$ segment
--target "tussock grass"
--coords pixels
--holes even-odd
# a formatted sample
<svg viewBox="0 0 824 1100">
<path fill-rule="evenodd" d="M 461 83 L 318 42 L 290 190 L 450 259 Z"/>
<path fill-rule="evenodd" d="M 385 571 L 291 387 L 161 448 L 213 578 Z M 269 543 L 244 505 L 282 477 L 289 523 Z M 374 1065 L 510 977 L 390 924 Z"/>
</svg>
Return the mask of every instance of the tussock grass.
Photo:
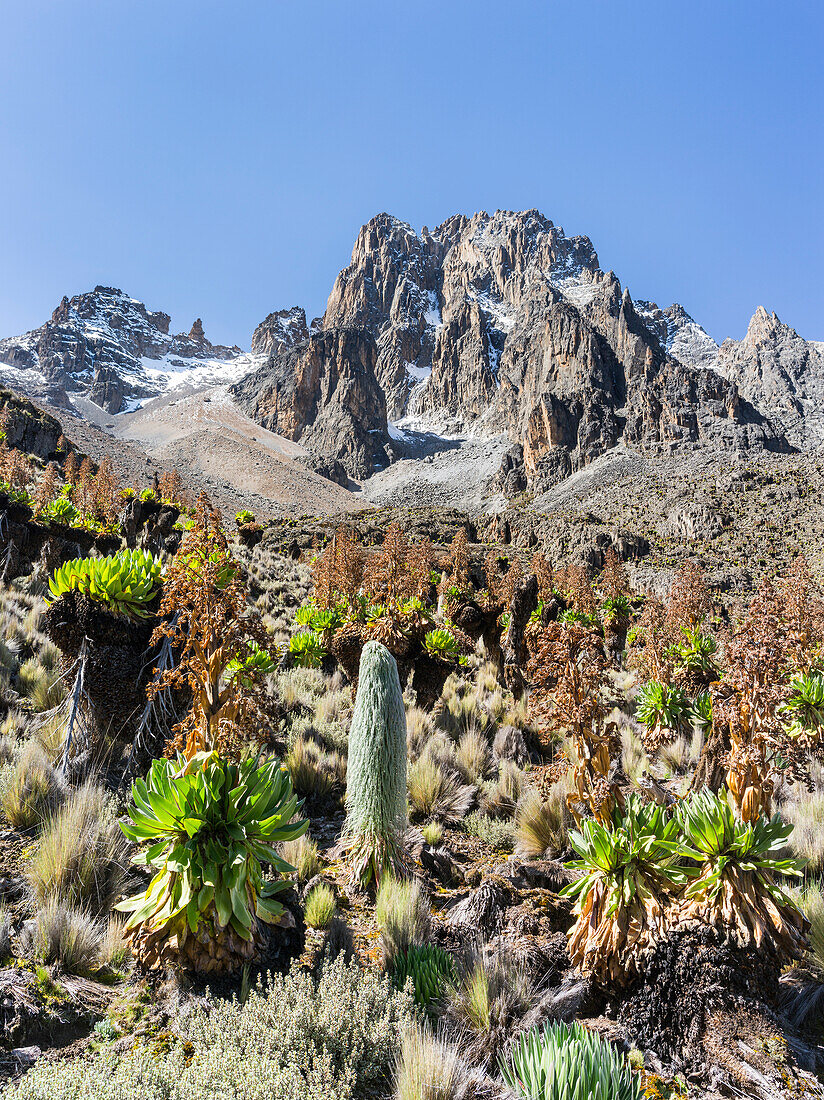
<svg viewBox="0 0 824 1100">
<path fill-rule="evenodd" d="M 330 797 L 336 786 L 336 776 L 334 768 L 326 755 L 314 742 L 307 739 L 299 738 L 292 745 L 286 755 L 284 762 L 291 775 L 294 789 L 301 797 L 310 797 L 320 800 Z"/>
<path fill-rule="evenodd" d="M 62 795 L 62 783 L 43 750 L 38 744 L 31 742 L 24 747 L 15 761 L 4 767 L 0 773 L 0 811 L 7 822 L 16 829 L 29 829 L 42 823 L 55 809 Z"/>
<path fill-rule="evenodd" d="M 556 856 L 566 848 L 570 817 L 566 804 L 567 785 L 565 780 L 560 780 L 551 787 L 547 798 L 543 801 L 537 789 L 528 790 L 518 804 L 515 822 L 517 840 L 515 853 L 522 858 L 529 859 Z"/>
<path fill-rule="evenodd" d="M 395 1074 L 395 1085 L 394 1100 L 459 1100 L 460 1096 L 467 1095 L 460 1089 L 465 1070 L 457 1050 L 441 1038 L 434 1036 L 419 1025 L 415 1025 L 404 1033 Z"/>
<path fill-rule="evenodd" d="M 456 823 L 466 815 L 475 797 L 474 788 L 464 784 L 427 751 L 409 767 L 407 775 L 408 796 L 412 816 L 421 819 L 431 818 L 448 823 Z"/>
<path fill-rule="evenodd" d="M 484 812 L 493 817 L 500 817 L 511 816 L 514 812 L 516 805 L 524 793 L 525 783 L 525 773 L 509 760 L 502 760 L 499 767 L 497 780 L 485 788 L 482 804 Z"/>
<path fill-rule="evenodd" d="M 461 1034 L 461 1046 L 467 1055 L 487 1065 L 491 1064 L 510 1039 L 515 1027 L 534 1003 L 535 988 L 524 969 L 505 952 L 486 957 L 479 949 L 470 953 L 459 980 L 447 986 L 447 1013 Z"/>
<path fill-rule="evenodd" d="M 43 963 L 58 964 L 67 974 L 84 974 L 95 967 L 102 938 L 101 925 L 83 911 L 63 904 L 55 899 L 50 899 L 37 913 L 34 919 L 25 926 L 21 938 L 21 944 L 25 955 Z"/>
<path fill-rule="evenodd" d="M 0 963 L 11 955 L 11 946 L 12 918 L 10 913 L 3 902 L 0 902 Z"/>
<path fill-rule="evenodd" d="M 419 883 L 414 880 L 400 880 L 386 873 L 382 878 L 376 897 L 375 918 L 381 933 L 381 939 L 386 969 L 391 970 L 398 953 L 405 952 L 412 945 L 421 945 L 428 941 L 431 923 L 429 903 Z"/>
<path fill-rule="evenodd" d="M 62 805 L 45 822 L 43 832 L 26 872 L 33 899 L 42 906 L 50 899 L 83 909 L 97 916 L 107 913 L 121 892 L 125 875 L 128 844 L 117 822 L 113 805 L 105 790 L 88 782 L 70 793 Z"/>
<path fill-rule="evenodd" d="M 489 744 L 486 736 L 479 726 L 472 726 L 462 735 L 455 751 L 456 762 L 462 771 L 472 782 L 479 783 L 484 779 L 488 772 L 490 761 Z"/>
<path fill-rule="evenodd" d="M 306 898 L 304 908 L 304 918 L 308 927 L 316 929 L 324 929 L 328 927 L 336 912 L 336 899 L 333 890 L 324 883 L 319 883 L 311 889 Z"/>
<path fill-rule="evenodd" d="M 793 789 L 791 797 L 781 806 L 782 816 L 794 826 L 789 842 L 796 856 L 807 861 L 806 874 L 812 877 L 824 876 L 824 787 L 817 787 L 812 793 L 799 784 Z"/>
<path fill-rule="evenodd" d="M 298 882 L 306 883 L 318 872 L 320 865 L 317 843 L 306 833 L 294 840 L 282 842 L 279 849 L 282 857 L 291 865 L 296 868 Z"/>
</svg>

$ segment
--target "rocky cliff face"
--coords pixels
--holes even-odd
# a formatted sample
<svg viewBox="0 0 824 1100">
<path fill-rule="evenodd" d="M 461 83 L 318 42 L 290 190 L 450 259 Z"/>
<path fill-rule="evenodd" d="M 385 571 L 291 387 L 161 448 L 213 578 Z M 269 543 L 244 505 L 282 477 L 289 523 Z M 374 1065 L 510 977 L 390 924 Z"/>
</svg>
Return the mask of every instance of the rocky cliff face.
<svg viewBox="0 0 824 1100">
<path fill-rule="evenodd" d="M 205 336 L 201 319 L 196 319 L 189 332 L 170 336 L 170 315 L 148 311 L 144 304 L 126 295 L 119 289 L 97 286 L 93 291 L 70 298 L 64 297 L 47 322 L 29 333 L 0 341 L 0 382 L 63 406 L 68 406 L 70 394 L 85 396 L 112 414 L 138 402 L 163 392 L 172 382 L 191 379 L 199 370 L 208 381 L 238 376 L 238 369 L 251 369 L 238 347 L 213 346 Z"/>
<path fill-rule="evenodd" d="M 253 353 L 268 356 L 289 348 L 308 339 L 310 334 L 303 308 L 296 306 L 290 309 L 277 311 L 269 314 L 261 324 L 257 326 L 252 336 L 251 349 Z"/>
<path fill-rule="evenodd" d="M 536 211 L 498 213 L 456 217 L 420 234 L 385 213 L 373 219 L 359 232 L 350 263 L 336 279 L 323 320 L 325 329 L 358 326 L 373 334 L 378 349 L 374 375 L 385 396 L 389 420 L 405 430 L 484 435 L 506 433 L 522 450 L 525 477 L 546 482 L 563 477 L 619 443 L 644 447 L 787 448 L 766 415 L 738 392 L 735 377 L 714 370 L 720 351 L 710 336 L 678 305 L 662 310 L 649 301 L 636 304 L 611 272 L 603 272 L 588 237 L 571 237 Z"/>
<path fill-rule="evenodd" d="M 719 346 L 677 303 L 661 311 L 654 303 L 636 302 L 636 307 L 645 324 L 672 356 L 687 366 L 712 369 L 736 385 L 741 395 L 771 421 L 793 447 L 804 450 L 824 445 L 824 343 L 802 339 L 796 331 L 760 306 L 750 321 L 746 335 L 742 341 L 727 339 Z"/>
<path fill-rule="evenodd" d="M 209 344 L 198 319 L 187 334 L 170 335 L 170 317 L 105 286 L 63 302 L 41 329 L 0 343 L 0 382 L 63 404 L 79 393 L 111 412 L 123 411 L 177 383 L 234 382 L 235 399 L 266 426 L 303 444 L 325 468 L 363 479 L 397 458 L 430 457 L 447 446 L 442 436 L 483 437 L 508 457 L 496 485 L 546 487 L 618 445 L 659 450 L 748 450 L 808 448 L 824 443 L 824 345 L 808 342 L 765 310 L 758 310 L 743 341 L 718 345 L 681 306 L 634 300 L 611 271 L 604 272 L 588 237 L 570 237 L 536 210 L 458 215 L 420 233 L 384 212 L 361 227 L 348 265 L 336 278 L 323 316 L 309 324 L 301 307 L 273 312 L 254 330 L 251 355 Z"/>
<path fill-rule="evenodd" d="M 374 338 L 365 328 L 325 329 L 302 343 L 270 356 L 264 365 L 232 388 L 232 396 L 242 409 L 268 429 L 302 444 L 313 454 L 331 462 L 340 461 L 350 477 L 363 478 L 390 461 L 385 448 L 388 443 L 386 401 L 376 376 L 378 349 Z"/>
<path fill-rule="evenodd" d="M 791 444 L 802 450 L 824 445 L 824 343 L 804 340 L 797 332 L 760 306 L 751 319 L 746 336 L 742 341 L 725 340 L 720 347 L 716 367 L 719 372 L 734 382 L 742 394 L 755 404 L 779 426 Z"/>
</svg>

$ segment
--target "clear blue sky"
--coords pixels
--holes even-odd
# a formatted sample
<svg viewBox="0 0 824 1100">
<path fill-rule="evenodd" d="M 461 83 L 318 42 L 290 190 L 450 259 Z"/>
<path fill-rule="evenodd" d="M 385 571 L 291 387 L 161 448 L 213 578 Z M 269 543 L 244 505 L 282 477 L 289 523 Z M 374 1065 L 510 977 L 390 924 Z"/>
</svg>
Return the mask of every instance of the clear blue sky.
<svg viewBox="0 0 824 1100">
<path fill-rule="evenodd" d="M 310 315 L 321 312 L 337 271 L 347 263 L 359 225 L 381 210 L 430 228 L 455 212 L 536 207 L 568 232 L 590 235 L 605 269 L 613 268 L 634 296 L 681 302 L 717 338 L 743 336 L 750 315 L 762 303 L 810 338 L 824 339 L 824 17 L 820 0 L 669 0 L 610 2 L 599 0 L 423 0 L 402 4 L 389 0 L 0 0 L 0 335 L 13 335 L 43 322 L 60 298 L 100 283 L 120 286 L 186 329 L 199 314 L 211 339 L 248 345 L 252 327 L 273 309 L 302 303 Z"/>
</svg>

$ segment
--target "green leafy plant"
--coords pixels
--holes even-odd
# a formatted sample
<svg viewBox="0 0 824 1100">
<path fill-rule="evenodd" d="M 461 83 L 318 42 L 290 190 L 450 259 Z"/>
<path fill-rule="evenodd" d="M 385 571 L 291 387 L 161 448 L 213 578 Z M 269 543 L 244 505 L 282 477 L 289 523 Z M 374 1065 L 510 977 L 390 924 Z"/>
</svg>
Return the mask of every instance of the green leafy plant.
<svg viewBox="0 0 824 1100">
<path fill-rule="evenodd" d="M 707 734 L 712 729 L 713 719 L 713 708 L 711 695 L 707 692 L 700 692 L 696 697 L 692 704 L 690 714 L 693 722 L 703 733 Z"/>
<path fill-rule="evenodd" d="M 576 922 L 569 934 L 569 951 L 573 961 L 603 984 L 621 984 L 636 971 L 639 954 L 665 926 L 667 909 L 676 890 L 685 880 L 684 871 L 678 866 L 679 842 L 678 825 L 659 804 L 643 802 L 639 795 L 630 794 L 623 811 L 616 807 L 610 827 L 591 819 L 584 820 L 580 831 L 570 831 L 568 840 L 580 859 L 567 865 L 572 869 L 583 872 L 582 876 L 563 889 L 563 894 L 574 899 Z"/>
<path fill-rule="evenodd" d="M 396 663 L 390 652 L 380 642 L 370 641 L 364 647 L 361 655 L 358 685 L 350 731 L 346 798 L 347 816 L 344 831 L 345 843 L 352 853 L 354 878 L 364 884 L 379 879 L 386 869 L 405 871 L 405 862 L 402 846 L 407 817 L 406 765 L 407 761 L 406 714 Z"/>
<path fill-rule="evenodd" d="M 642 1094 L 640 1079 L 634 1076 L 626 1060 L 607 1042 L 596 1033 L 588 1031 L 579 1023 L 568 1024 L 557 1022 L 524 1033 L 516 1040 L 508 1057 L 500 1060 L 500 1069 L 505 1082 L 519 1096 L 534 1100 L 641 1100 Z"/>
<path fill-rule="evenodd" d="M 133 857 L 133 862 L 154 868 L 155 874 L 145 893 L 120 903 L 117 908 L 130 914 L 125 930 L 133 937 L 136 955 L 149 967 L 173 958 L 200 970 L 230 969 L 254 954 L 259 936 L 258 921 L 277 924 L 284 910 L 274 896 L 290 885 L 283 875 L 294 871 L 278 853 L 277 843 L 295 839 L 308 829 L 307 821 L 292 821 L 299 807 L 287 772 L 277 761 L 248 758 L 234 765 L 213 754 L 199 753 L 187 761 L 184 756 L 154 761 L 146 780 L 137 780 L 132 787 L 133 804 L 128 811 L 132 823 L 121 827 L 129 840 L 150 846 Z M 269 863 L 280 877 L 264 881 L 261 861 Z"/>
<path fill-rule="evenodd" d="M 690 712 L 689 699 L 681 688 L 664 684 L 657 681 L 651 681 L 639 690 L 636 705 L 636 717 L 648 730 L 660 733 L 665 731 L 677 732 L 686 715 Z"/>
<path fill-rule="evenodd" d="M 54 601 L 70 591 L 79 591 L 91 599 L 104 604 L 113 611 L 131 618 L 145 618 L 149 613 L 147 606 L 157 594 L 164 570 L 159 560 L 145 551 L 127 549 L 103 558 L 79 558 L 65 563 L 55 571 L 49 582 L 49 588 Z"/>
<path fill-rule="evenodd" d="M 796 737 L 811 733 L 819 735 L 824 731 L 824 676 L 815 673 L 794 675 L 790 683 L 790 694 L 781 707 L 781 713 L 787 721 L 789 736 Z"/>
<path fill-rule="evenodd" d="M 246 509 L 244 509 L 237 512 L 235 516 L 236 526 L 241 527 L 255 522 L 255 517 L 254 513 Z"/>
<path fill-rule="evenodd" d="M 458 644 L 456 639 L 450 631 L 442 627 L 438 627 L 426 633 L 424 640 L 424 645 L 428 653 L 433 656 L 446 660 L 454 660 L 458 654 Z"/>
<path fill-rule="evenodd" d="M 145 503 L 150 502 L 159 503 L 159 497 L 153 488 L 145 488 L 140 494 L 140 500 Z"/>
<path fill-rule="evenodd" d="M 681 833 L 680 853 L 695 862 L 684 871 L 690 879 L 685 891 L 682 910 L 687 917 L 696 917 L 708 923 L 731 928 L 741 940 L 759 947 L 765 942 L 773 947 L 779 956 L 788 959 L 795 957 L 804 949 L 803 917 L 782 882 L 784 877 L 801 877 L 803 862 L 783 855 L 793 825 L 784 823 L 778 815 L 769 820 L 762 815 L 746 823 L 739 818 L 728 801 L 717 793 L 705 789 L 677 805 L 676 816 Z"/>
<path fill-rule="evenodd" d="M 629 618 L 631 607 L 629 599 L 626 595 L 618 594 L 619 595 L 606 597 L 601 604 L 601 610 L 605 619 Z"/>
<path fill-rule="evenodd" d="M 392 972 L 393 981 L 397 988 L 403 989 L 407 980 L 411 977 L 413 983 L 415 1003 L 430 1012 L 442 997 L 446 983 L 455 980 L 455 966 L 451 954 L 434 944 L 425 944 L 420 946 L 412 945 L 396 956 Z"/>
<path fill-rule="evenodd" d="M 676 661 L 676 670 L 698 675 L 707 680 L 716 680 L 720 673 L 716 661 L 718 647 L 716 639 L 712 636 L 701 632 L 699 628 L 690 628 L 682 625 L 681 630 L 686 640 L 673 646 L 673 655 Z"/>
<path fill-rule="evenodd" d="M 74 526 L 80 518 L 80 513 L 68 497 L 61 495 L 47 505 L 40 514 L 49 523 L 55 523 L 67 526 Z"/>
<path fill-rule="evenodd" d="M 314 668 L 320 667 L 326 652 L 322 644 L 320 636 L 316 631 L 309 630 L 300 632 L 292 636 L 289 643 L 289 652 L 293 662 L 297 667 Z"/>
<path fill-rule="evenodd" d="M 274 671 L 276 663 L 271 654 L 265 650 L 253 639 L 248 639 L 245 649 L 236 657 L 231 659 L 226 666 L 227 677 L 232 681 L 238 680 L 245 685 L 250 685 L 252 674 L 266 675 Z"/>
</svg>

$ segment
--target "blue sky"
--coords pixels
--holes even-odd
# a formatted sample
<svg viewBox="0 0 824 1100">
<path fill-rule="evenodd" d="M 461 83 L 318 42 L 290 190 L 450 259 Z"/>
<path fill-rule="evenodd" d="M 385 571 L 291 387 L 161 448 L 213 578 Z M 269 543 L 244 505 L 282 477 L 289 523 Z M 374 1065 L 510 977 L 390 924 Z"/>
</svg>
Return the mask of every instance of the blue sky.
<svg viewBox="0 0 824 1100">
<path fill-rule="evenodd" d="M 568 232 L 590 235 L 604 268 L 614 270 L 635 296 L 682 303 L 717 338 L 742 336 L 754 308 L 763 303 L 809 338 L 824 339 L 824 16 L 821 3 L 719 0 L 438 2 L 279 0 L 0 0 L 0 335 L 16 334 L 42 322 L 61 298 L 100 283 L 118 286 L 173 316 L 173 329 L 187 328 L 199 314 L 211 339 L 247 345 L 253 327 L 271 310 L 302 303 L 310 315 L 321 312 L 337 271 L 347 263 L 358 227 L 379 210 L 430 228 L 455 212 L 536 207 Z"/>
</svg>

